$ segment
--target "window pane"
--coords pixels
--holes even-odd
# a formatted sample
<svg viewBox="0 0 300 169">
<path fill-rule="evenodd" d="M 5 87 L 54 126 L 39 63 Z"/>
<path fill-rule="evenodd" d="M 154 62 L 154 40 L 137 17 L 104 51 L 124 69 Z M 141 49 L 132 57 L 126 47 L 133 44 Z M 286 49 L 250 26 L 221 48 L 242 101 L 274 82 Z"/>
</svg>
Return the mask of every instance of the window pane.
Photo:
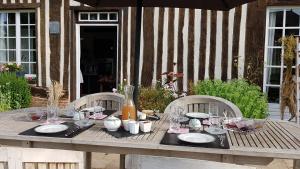
<svg viewBox="0 0 300 169">
<path fill-rule="evenodd" d="M 286 29 L 285 32 L 285 36 L 294 35 L 299 35 L 299 29 Z"/>
<path fill-rule="evenodd" d="M 271 103 L 279 103 L 279 88 L 277 87 L 267 87 L 266 90 L 267 88 L 266 92 L 268 96 L 268 101 Z"/>
<path fill-rule="evenodd" d="M 80 17 L 81 20 L 88 20 L 88 14 L 81 14 Z"/>
<path fill-rule="evenodd" d="M 21 61 L 24 62 L 29 62 L 29 52 L 27 51 L 22 51 L 21 54 Z"/>
<path fill-rule="evenodd" d="M 14 38 L 9 38 L 9 49 L 16 49 L 16 39 Z"/>
<path fill-rule="evenodd" d="M 37 36 L 35 34 L 35 26 L 30 26 L 30 32 L 29 30 L 30 35 L 29 36 L 33 37 Z"/>
<path fill-rule="evenodd" d="M 9 62 L 16 62 L 16 51 L 9 51 Z"/>
<path fill-rule="evenodd" d="M 117 20 L 117 14 L 115 13 L 111 13 L 110 16 L 110 20 Z"/>
<path fill-rule="evenodd" d="M 16 20 L 15 16 L 15 13 L 9 13 L 8 16 L 8 24 L 15 24 L 15 18 Z"/>
<path fill-rule="evenodd" d="M 29 64 L 27 63 L 21 63 L 23 70 L 27 75 L 29 72 Z"/>
<path fill-rule="evenodd" d="M 0 24 L 7 24 L 7 13 L 0 13 Z"/>
<path fill-rule="evenodd" d="M 29 44 L 27 43 L 29 43 L 28 38 L 21 38 L 21 49 L 28 49 L 29 48 Z"/>
<path fill-rule="evenodd" d="M 28 24 L 28 13 L 21 13 L 20 16 L 21 14 L 21 19 L 20 23 L 23 24 Z"/>
<path fill-rule="evenodd" d="M 30 54 L 30 62 L 36 62 L 36 52 L 35 51 L 31 51 Z"/>
<path fill-rule="evenodd" d="M 107 13 L 100 13 L 100 20 L 108 20 L 108 16 Z"/>
<path fill-rule="evenodd" d="M 30 13 L 30 24 L 35 24 L 35 13 Z"/>
<path fill-rule="evenodd" d="M 299 27 L 299 20 L 300 10 L 298 9 L 294 9 L 290 10 L 287 10 L 286 13 L 286 27 Z"/>
<path fill-rule="evenodd" d="M 283 25 L 283 11 L 281 10 L 271 10 L 269 14 L 269 26 L 272 27 L 282 27 Z"/>
<path fill-rule="evenodd" d="M 7 56 L 6 58 L 7 54 L 7 51 L 3 50 L 0 50 L 0 62 L 7 62 Z"/>
<path fill-rule="evenodd" d="M 271 46 L 281 46 L 281 43 L 278 41 L 281 37 L 282 39 L 282 30 L 280 29 L 269 29 L 268 45 Z"/>
<path fill-rule="evenodd" d="M 98 20 L 98 15 L 96 14 L 90 14 L 90 20 Z"/>
<path fill-rule="evenodd" d="M 267 53 L 268 52 L 267 64 L 270 65 L 280 65 L 281 63 L 281 49 L 276 49 L 272 48 L 274 49 L 268 49 Z"/>
<path fill-rule="evenodd" d="M 28 37 L 28 26 L 21 26 L 21 36 L 24 37 Z"/>
<path fill-rule="evenodd" d="M 0 26 L 0 37 L 6 37 L 7 35 L 7 27 L 5 26 Z"/>
<path fill-rule="evenodd" d="M 15 37 L 16 35 L 16 30 L 15 26 L 10 26 L 8 27 L 9 37 Z"/>
<path fill-rule="evenodd" d="M 36 39 L 34 38 L 30 38 L 30 49 L 36 49 Z"/>
<path fill-rule="evenodd" d="M 279 85 L 280 83 L 280 68 L 267 68 L 267 84 Z"/>
<path fill-rule="evenodd" d="M 5 38 L 0 38 L 0 49 L 7 49 L 8 48 L 7 45 L 7 39 Z"/>
<path fill-rule="evenodd" d="M 30 72 L 31 70 L 30 74 L 36 74 L 36 63 L 30 63 Z"/>
</svg>

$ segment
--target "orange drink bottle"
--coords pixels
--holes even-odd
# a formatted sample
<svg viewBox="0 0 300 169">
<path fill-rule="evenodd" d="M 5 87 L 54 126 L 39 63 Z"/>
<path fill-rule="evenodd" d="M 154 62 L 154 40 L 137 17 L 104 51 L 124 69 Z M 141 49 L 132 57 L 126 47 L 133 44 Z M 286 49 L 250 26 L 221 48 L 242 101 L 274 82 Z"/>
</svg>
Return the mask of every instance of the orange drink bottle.
<svg viewBox="0 0 300 169">
<path fill-rule="evenodd" d="M 122 120 L 136 120 L 136 110 L 135 105 L 133 101 L 133 96 L 134 86 L 130 85 L 126 85 L 124 88 L 125 96 L 125 100 L 124 104 L 122 108 Z"/>
</svg>

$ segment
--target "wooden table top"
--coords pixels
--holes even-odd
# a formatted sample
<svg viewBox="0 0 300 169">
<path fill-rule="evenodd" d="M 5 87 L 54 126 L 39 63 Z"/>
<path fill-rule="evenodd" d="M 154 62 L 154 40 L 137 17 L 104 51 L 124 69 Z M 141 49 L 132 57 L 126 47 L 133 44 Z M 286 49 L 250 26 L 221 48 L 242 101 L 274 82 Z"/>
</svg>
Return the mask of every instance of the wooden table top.
<svg viewBox="0 0 300 169">
<path fill-rule="evenodd" d="M 264 130 L 250 134 L 241 134 L 232 132 L 228 132 L 228 136 L 230 147 L 229 149 L 222 149 L 180 146 L 161 145 L 160 142 L 168 128 L 168 124 L 167 115 L 161 114 L 161 120 L 155 121 L 153 125 L 154 129 L 151 134 L 141 135 L 118 139 L 102 131 L 103 125 L 103 121 L 97 122 L 97 124 L 91 128 L 73 138 L 58 138 L 37 136 L 25 136 L 17 135 L 21 132 L 36 126 L 40 123 L 36 122 L 33 122 L 26 120 L 26 114 L 30 112 L 41 111 L 45 111 L 45 108 L 29 108 L 27 109 L 17 110 L 10 112 L 4 112 L 0 113 L 0 144 L 38 148 L 48 148 L 72 150 L 113 153 L 122 154 L 137 154 L 152 155 L 171 156 L 193 158 L 197 158 L 201 155 L 209 156 L 210 155 L 224 155 L 256 157 L 277 158 L 300 159 L 300 128 L 297 124 L 281 121 L 275 121 L 269 120 L 266 125 Z"/>
</svg>

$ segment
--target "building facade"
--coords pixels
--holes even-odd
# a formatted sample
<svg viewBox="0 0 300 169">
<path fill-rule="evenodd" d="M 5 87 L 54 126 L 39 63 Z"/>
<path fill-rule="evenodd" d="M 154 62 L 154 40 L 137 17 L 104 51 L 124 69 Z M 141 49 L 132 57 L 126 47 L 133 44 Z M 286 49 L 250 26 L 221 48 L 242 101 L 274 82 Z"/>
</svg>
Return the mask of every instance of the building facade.
<svg viewBox="0 0 300 169">
<path fill-rule="evenodd" d="M 180 72 L 184 73 L 184 77 L 178 82 L 178 88 L 187 91 L 189 84 L 205 79 L 218 79 L 227 80 L 237 78 L 246 78 L 252 82 L 260 85 L 267 94 L 270 102 L 279 102 L 279 91 L 284 69 L 281 58 L 282 47 L 278 39 L 286 35 L 300 35 L 300 2 L 296 0 L 285 1 L 281 0 L 259 0 L 235 8 L 228 11 L 215 11 L 196 9 L 162 8 L 143 8 L 142 21 L 142 26 L 140 72 L 140 85 L 149 86 L 162 78 L 161 73 L 169 71 Z M 71 99 L 77 98 L 84 94 L 110 90 L 125 79 L 132 82 L 134 65 L 135 15 L 136 11 L 134 7 L 122 8 L 94 8 L 73 0 L 0 0 L 0 63 L 15 62 L 22 64 L 25 72 L 25 76 L 36 78 L 36 86 L 46 87 L 51 84 L 51 79 L 59 81 L 68 92 Z"/>
</svg>

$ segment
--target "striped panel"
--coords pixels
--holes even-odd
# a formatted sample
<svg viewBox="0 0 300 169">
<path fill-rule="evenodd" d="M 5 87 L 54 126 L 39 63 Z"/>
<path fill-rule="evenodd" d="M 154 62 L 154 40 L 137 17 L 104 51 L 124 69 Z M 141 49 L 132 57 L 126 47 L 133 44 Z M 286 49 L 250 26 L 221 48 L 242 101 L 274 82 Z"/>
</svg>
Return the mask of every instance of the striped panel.
<svg viewBox="0 0 300 169">
<path fill-rule="evenodd" d="M 122 52 L 121 50 L 123 57 L 123 78 L 126 79 L 127 79 L 128 69 L 127 71 L 128 63 L 128 45 L 127 47 L 128 41 L 128 35 L 131 35 L 129 34 L 128 33 L 128 19 L 126 18 L 130 18 L 128 16 L 129 9 L 127 8 L 125 9 L 123 9 L 123 13 L 124 17 L 122 18 L 124 18 L 122 22 L 123 32 L 122 31 L 123 41 L 124 42 Z"/>
<path fill-rule="evenodd" d="M 247 13 L 243 7 L 238 7 L 229 11 L 219 11 L 167 8 L 145 8 L 143 19 L 144 44 L 143 59 L 141 73 L 141 85 L 148 86 L 159 80 L 162 72 L 168 71 L 180 72 L 184 72 L 184 77 L 178 80 L 177 87 L 181 90 L 188 90 L 190 82 L 194 83 L 199 80 L 208 79 L 219 79 L 226 80 L 238 77 L 238 69 L 234 64 L 238 59 L 240 65 L 245 65 L 244 61 L 247 60 L 247 23 L 243 18 L 247 18 Z M 134 22 L 126 25 L 125 21 L 132 22 L 134 16 L 131 11 L 131 19 L 124 13 L 123 25 L 124 27 L 123 33 L 128 33 L 123 35 L 124 42 L 122 51 L 123 58 L 123 70 L 122 74 L 127 77 L 126 72 L 132 76 L 133 72 L 133 48 L 132 46 L 134 37 L 133 28 Z M 124 68 L 128 65 L 126 61 L 128 57 L 126 56 L 130 56 L 130 69 Z M 239 54 L 243 54 L 244 58 L 243 60 L 239 59 Z M 246 34 L 240 33 L 241 28 Z M 244 26 L 240 25 L 243 21 Z M 125 49 L 127 47 L 132 50 Z M 176 66 L 172 65 L 176 62 Z M 132 31 L 125 30 L 126 28 Z"/>
<path fill-rule="evenodd" d="M 41 70 L 41 76 L 39 77 L 41 80 L 42 86 L 46 86 L 46 20 L 45 22 L 46 17 L 46 13 L 45 9 L 46 3 L 45 1 L 41 1 L 40 8 L 40 17 L 39 21 L 40 25 L 40 37 L 41 45 L 40 50 L 41 56 L 40 54 L 40 59 L 39 63 L 41 64 L 40 68 L 41 66 L 40 72 Z"/>
<path fill-rule="evenodd" d="M 134 65 L 135 49 L 135 37 L 136 33 L 135 35 L 136 29 L 135 31 L 136 27 L 136 8 L 134 7 L 132 8 L 131 9 L 131 33 L 129 35 L 131 34 L 131 43 L 130 48 L 131 46 L 130 57 L 130 74 L 129 72 L 130 78 L 128 75 L 128 83 L 129 81 L 132 85 L 133 84 L 134 78 Z"/>
<path fill-rule="evenodd" d="M 64 28 L 63 28 L 65 32 L 64 38 L 65 38 L 64 42 L 65 43 L 60 45 L 64 45 L 64 64 L 63 83 L 64 89 L 68 89 L 69 79 L 69 66 L 70 58 L 69 60 L 70 55 L 69 44 L 71 44 L 70 33 L 71 28 L 70 25 L 72 24 L 64 24 Z M 64 0 L 64 12 L 63 10 L 64 22 L 66 23 L 70 23 L 69 6 L 69 2 L 68 0 Z"/>
<path fill-rule="evenodd" d="M 153 72 L 154 52 L 154 42 L 153 44 L 154 38 L 154 30 L 153 26 L 148 26 L 148 23 L 153 23 L 154 17 L 154 12 L 153 8 L 144 8 L 143 24 L 144 34 L 144 39 L 147 39 L 144 41 L 144 45 L 146 50 L 143 50 L 144 54 L 143 64 L 142 75 L 142 79 L 141 79 L 143 87 L 144 86 L 151 86 L 152 78 L 150 77 L 153 77 Z"/>
<path fill-rule="evenodd" d="M 246 27 L 247 13 L 247 9 L 248 5 L 247 4 L 243 4 L 245 5 L 242 5 L 242 9 L 240 25 L 240 35 L 238 53 L 239 57 L 238 64 L 238 78 L 243 78 L 244 76 L 244 72 L 245 54 L 245 45 Z"/>
<path fill-rule="evenodd" d="M 127 32 L 127 67 L 126 65 L 127 69 L 127 76 L 125 76 L 127 79 L 128 83 L 132 82 L 131 81 L 130 77 L 131 77 L 130 69 L 131 67 L 131 43 L 132 45 L 131 37 L 132 39 L 131 32 L 131 27 L 132 13 L 132 9 L 130 6 L 128 9 L 128 17 Z"/>
<path fill-rule="evenodd" d="M 187 80 L 188 80 L 187 85 L 187 90 L 188 92 L 189 84 L 193 82 L 194 78 L 194 29 L 195 29 L 194 25 L 195 11 L 194 9 L 190 9 L 189 14 L 188 34 L 188 67 L 187 65 L 188 69 Z"/>
<path fill-rule="evenodd" d="M 124 63 L 124 51 L 123 53 L 124 49 L 124 9 L 122 9 L 120 13 L 121 15 L 122 16 L 118 18 L 121 18 L 121 29 L 119 34 L 120 36 L 120 56 L 119 65 L 120 69 L 119 67 L 120 80 L 120 84 L 123 84 L 124 75 L 123 72 L 124 72 L 123 69 L 124 65 L 123 67 Z"/>
<path fill-rule="evenodd" d="M 214 79 L 214 73 L 216 56 L 216 27 L 217 23 L 216 25 L 217 15 L 217 11 L 212 11 L 211 14 L 211 33 L 210 37 L 211 35 L 210 42 L 210 48 L 208 50 L 210 49 L 210 53 L 209 66 L 209 75 L 210 79 Z"/>
<path fill-rule="evenodd" d="M 144 8 L 142 8 L 142 11 L 141 24 L 142 22 L 141 27 L 141 36 L 140 51 L 140 59 L 139 66 L 140 64 L 139 69 L 139 85 L 141 85 L 141 81 L 142 73 L 143 66 L 144 52 L 144 33 L 143 22 Z"/>
</svg>

